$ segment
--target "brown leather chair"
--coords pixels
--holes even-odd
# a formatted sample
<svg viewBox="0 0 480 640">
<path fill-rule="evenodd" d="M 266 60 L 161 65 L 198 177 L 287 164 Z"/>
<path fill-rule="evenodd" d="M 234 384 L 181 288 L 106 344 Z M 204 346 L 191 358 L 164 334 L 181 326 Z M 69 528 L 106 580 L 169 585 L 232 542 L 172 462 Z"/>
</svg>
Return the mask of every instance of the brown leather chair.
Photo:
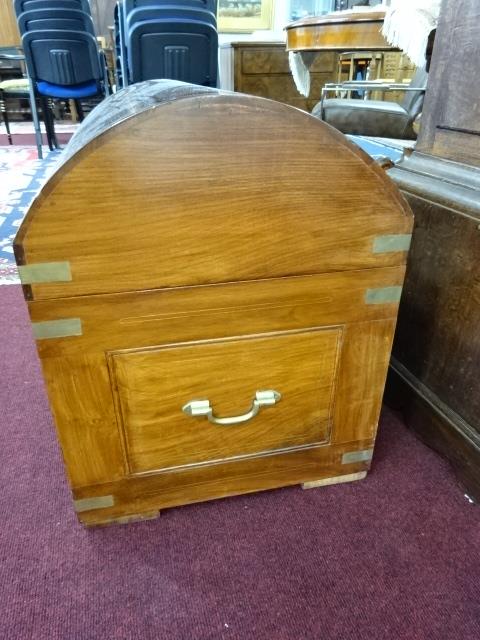
<svg viewBox="0 0 480 640">
<path fill-rule="evenodd" d="M 401 104 L 394 102 L 374 100 L 348 99 L 324 99 L 316 105 L 312 111 L 312 115 L 316 116 L 346 134 L 408 139 L 416 139 L 416 134 L 413 128 L 413 123 L 422 110 L 425 88 L 428 76 L 425 70 L 417 70 L 412 80 Z M 378 85 L 366 82 L 352 82 L 341 85 L 329 85 L 325 88 L 325 92 L 341 89 L 378 89 Z M 398 85 L 389 85 L 387 89 L 382 85 L 381 90 L 398 90 Z M 418 91 L 410 90 L 418 87 Z"/>
</svg>

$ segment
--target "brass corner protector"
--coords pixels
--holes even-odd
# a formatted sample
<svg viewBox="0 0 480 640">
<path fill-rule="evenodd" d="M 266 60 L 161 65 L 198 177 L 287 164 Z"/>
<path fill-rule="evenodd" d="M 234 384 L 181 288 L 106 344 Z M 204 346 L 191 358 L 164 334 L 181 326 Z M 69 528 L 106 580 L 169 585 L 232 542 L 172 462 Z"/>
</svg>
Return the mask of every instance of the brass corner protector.
<svg viewBox="0 0 480 640">
<path fill-rule="evenodd" d="M 342 459 L 342 464 L 349 464 L 361 462 L 368 462 L 372 460 L 373 454 L 373 447 L 372 449 L 368 449 L 349 452 L 343 454 Z"/>
<path fill-rule="evenodd" d="M 78 318 L 69 318 L 65 319 L 39 322 L 33 322 L 32 327 L 34 338 L 38 340 L 43 339 L 60 338 L 64 337 L 79 336 L 83 334 L 81 320 Z"/>
<path fill-rule="evenodd" d="M 72 280 L 70 264 L 67 260 L 63 262 L 54 262 L 36 263 L 18 266 L 18 271 L 21 283 L 23 285 L 42 283 L 67 282 Z"/>
<path fill-rule="evenodd" d="M 383 304 L 398 303 L 400 300 L 402 292 L 402 286 L 392 286 L 388 287 L 367 289 L 365 293 L 365 304 Z"/>
<path fill-rule="evenodd" d="M 378 253 L 401 252 L 405 252 L 409 250 L 412 238 L 412 234 L 393 234 L 378 236 L 374 239 L 373 246 L 373 253 L 378 254 Z"/>
<path fill-rule="evenodd" d="M 105 496 L 101 496 L 74 500 L 74 508 L 77 513 L 81 513 L 87 511 L 112 507 L 115 503 L 113 495 L 109 495 Z"/>
</svg>

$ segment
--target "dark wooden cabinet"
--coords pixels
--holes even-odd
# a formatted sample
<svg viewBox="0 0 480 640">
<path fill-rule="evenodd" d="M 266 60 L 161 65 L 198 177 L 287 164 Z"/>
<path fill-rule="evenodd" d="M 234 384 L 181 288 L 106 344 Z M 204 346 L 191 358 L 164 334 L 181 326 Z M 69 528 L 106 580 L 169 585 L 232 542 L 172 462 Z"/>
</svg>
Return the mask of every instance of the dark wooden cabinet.
<svg viewBox="0 0 480 640">
<path fill-rule="evenodd" d="M 400 187 L 414 211 L 415 225 L 405 284 L 400 309 L 387 395 L 404 413 L 406 420 L 426 442 L 444 454 L 452 461 L 471 496 L 480 500 L 480 89 L 476 79 L 480 57 L 480 6 L 477 0 L 446 0 L 443 4 L 433 52 L 431 70 L 417 149 L 411 157 L 390 171 L 390 175 Z"/>
<path fill-rule="evenodd" d="M 322 86 L 326 83 L 336 81 L 337 56 L 335 52 L 322 52 L 316 56 L 311 68 L 311 86 L 310 97 L 306 98 L 300 94 L 296 88 L 289 66 L 288 55 L 284 42 L 236 42 L 231 45 L 234 51 L 234 90 L 241 92 L 282 102 L 310 112 L 320 99 Z"/>
</svg>

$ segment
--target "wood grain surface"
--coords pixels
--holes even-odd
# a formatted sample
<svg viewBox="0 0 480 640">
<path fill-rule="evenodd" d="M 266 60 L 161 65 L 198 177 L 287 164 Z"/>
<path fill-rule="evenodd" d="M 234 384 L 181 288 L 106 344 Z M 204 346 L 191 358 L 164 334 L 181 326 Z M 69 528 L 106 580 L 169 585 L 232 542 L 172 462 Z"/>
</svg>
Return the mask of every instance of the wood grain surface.
<svg viewBox="0 0 480 640">
<path fill-rule="evenodd" d="M 475 61 L 480 57 L 479 25 L 480 21 L 480 3 L 475 0 L 450 0 L 443 3 L 436 35 L 430 72 L 417 148 L 421 152 L 480 167 L 480 92 Z"/>
<path fill-rule="evenodd" d="M 336 81 L 337 57 L 334 52 L 324 52 L 317 54 L 309 69 L 310 73 L 311 89 L 308 98 L 301 95 L 296 88 L 290 68 L 288 58 L 288 52 L 285 48 L 285 43 L 265 43 L 237 42 L 232 44 L 234 51 L 234 90 L 240 92 L 275 100 L 310 112 L 320 99 L 321 95 L 321 90 L 325 83 Z"/>
<path fill-rule="evenodd" d="M 137 354 L 139 350 L 176 345 L 198 345 L 199 341 L 236 340 L 243 347 L 245 336 L 262 336 L 276 346 L 275 336 L 280 332 L 296 332 L 313 327 L 342 327 L 343 336 L 335 374 L 334 416 L 330 431 L 332 441 L 339 443 L 371 438 L 375 435 L 398 304 L 368 305 L 365 301 L 365 289 L 402 283 L 405 267 L 381 269 L 205 287 L 196 287 L 103 296 L 89 296 L 30 302 L 28 308 L 33 322 L 71 316 L 82 319 L 83 335 L 36 341 L 72 484 L 76 487 L 119 478 L 127 473 L 128 461 L 124 448 L 124 421 L 120 405 L 113 400 L 118 394 L 115 379 L 111 380 L 108 362 L 114 352 Z M 224 376 L 215 373 L 229 364 L 219 359 L 211 370 L 214 380 L 219 381 L 214 393 L 223 395 Z M 301 377 L 310 357 L 306 355 L 289 368 L 294 388 L 295 370 Z M 269 367 L 270 360 L 260 361 L 245 375 L 254 386 L 257 367 Z M 187 372 L 183 383 L 177 373 L 169 384 L 187 384 L 191 374 Z M 190 399 L 182 396 L 175 400 L 177 407 Z M 250 403 L 251 387 L 242 402 Z M 159 389 L 159 405 L 163 395 Z M 219 407 L 233 411 L 234 407 Z"/>
<path fill-rule="evenodd" d="M 126 445 L 127 461 L 131 473 L 137 473 L 183 467 L 190 464 L 233 460 L 241 456 L 263 454 L 322 444 L 328 441 L 332 420 L 332 405 L 336 368 L 342 333 L 340 328 L 297 332 L 277 332 L 270 335 L 188 343 L 160 348 L 136 350 L 110 354 Z M 212 425 L 203 417 L 186 416 L 181 407 L 193 400 L 208 399 L 218 417 L 237 416 L 248 411 L 257 390 L 277 390 L 282 396 L 276 405 L 263 408 L 251 421 L 231 426 Z"/>
<path fill-rule="evenodd" d="M 61 167 L 34 202 L 16 240 L 18 257 L 24 264 L 69 260 L 73 281 L 31 286 L 33 298 L 38 299 L 256 279 L 396 265 L 404 262 L 404 254 L 374 254 L 371 247 L 377 235 L 409 232 L 412 223 L 406 205 L 399 201 L 385 175 L 345 138 L 317 119 L 275 102 L 235 94 L 225 95 L 212 94 L 166 103 L 113 126 Z"/>
<path fill-rule="evenodd" d="M 393 354 L 388 396 L 403 413 L 405 421 L 427 443 L 451 461 L 469 496 L 480 503 L 480 385 L 478 372 L 480 367 L 480 125 L 480 94 L 473 61 L 477 59 L 480 52 L 480 6 L 477 0 L 445 0 L 442 5 L 435 41 L 418 143 L 414 154 L 389 172 L 406 196 L 415 214 L 415 226 Z"/>
<path fill-rule="evenodd" d="M 287 41 L 287 50 L 298 51 L 320 50 L 333 51 L 384 50 L 395 49 L 385 39 L 381 33 L 385 13 L 380 11 L 366 14 L 362 12 L 351 13 L 340 16 L 336 14 L 305 18 L 291 23 L 286 27 Z"/>
<path fill-rule="evenodd" d="M 371 460 L 355 461 L 357 452 L 373 448 L 405 267 L 406 250 L 378 250 L 378 237 L 409 234 L 413 222 L 408 206 L 381 169 L 337 132 L 304 113 L 272 101 L 179 84 L 150 82 L 105 101 L 74 137 L 64 161 L 33 204 L 16 238 L 17 262 L 27 265 L 25 291 L 52 410 L 80 521 L 90 525 L 149 517 L 166 507 L 300 483 L 364 474 Z M 181 407 L 193 400 L 209 400 L 216 416 L 229 417 L 247 413 L 256 392 L 272 389 L 282 394 L 277 404 L 263 408 L 250 421 L 226 427 L 184 414 Z M 60 281 L 41 282 L 58 274 L 62 265 Z"/>
</svg>

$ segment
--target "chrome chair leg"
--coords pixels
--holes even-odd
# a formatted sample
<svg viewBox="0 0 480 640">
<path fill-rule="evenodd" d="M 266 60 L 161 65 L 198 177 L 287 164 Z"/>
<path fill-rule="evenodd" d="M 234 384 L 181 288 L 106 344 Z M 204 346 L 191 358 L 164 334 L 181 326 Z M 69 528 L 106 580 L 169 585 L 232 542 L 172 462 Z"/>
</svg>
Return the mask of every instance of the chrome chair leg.
<svg viewBox="0 0 480 640">
<path fill-rule="evenodd" d="M 39 159 L 43 159 L 42 142 L 42 136 L 36 103 L 36 99 L 34 86 L 30 77 L 29 80 L 29 95 L 30 103 L 35 134 L 38 157 Z"/>
<path fill-rule="evenodd" d="M 0 112 L 5 125 L 9 145 L 13 145 L 12 137 L 10 129 L 8 114 L 6 106 L 5 99 L 2 92 L 0 90 Z"/>
<path fill-rule="evenodd" d="M 51 98 L 47 98 L 47 109 L 50 126 L 51 137 L 55 150 L 60 148 L 56 134 L 55 127 L 55 118 L 54 114 L 53 101 Z"/>
<path fill-rule="evenodd" d="M 77 112 L 79 122 L 82 122 L 84 119 L 84 113 L 82 105 L 80 100 L 78 99 L 74 99 L 74 101 Z"/>
<path fill-rule="evenodd" d="M 48 146 L 50 151 L 53 151 L 53 144 L 52 139 L 51 124 L 49 116 L 48 102 L 46 97 L 41 95 L 39 99 L 40 105 L 41 107 L 43 120 L 47 136 L 47 140 Z"/>
</svg>

